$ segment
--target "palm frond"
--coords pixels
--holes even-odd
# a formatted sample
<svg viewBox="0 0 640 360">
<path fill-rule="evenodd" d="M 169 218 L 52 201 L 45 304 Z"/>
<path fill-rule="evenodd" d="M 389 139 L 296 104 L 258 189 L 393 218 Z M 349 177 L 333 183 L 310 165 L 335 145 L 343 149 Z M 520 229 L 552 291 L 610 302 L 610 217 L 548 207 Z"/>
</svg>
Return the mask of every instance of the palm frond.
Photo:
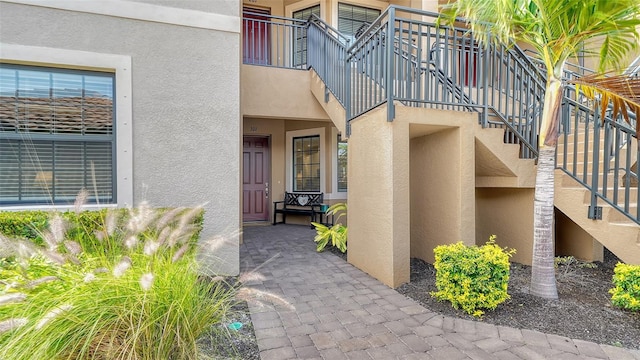
<svg viewBox="0 0 640 360">
<path fill-rule="evenodd" d="M 442 7 L 442 19 L 447 23 L 453 23 L 456 18 L 462 17 L 477 39 L 485 44 L 489 42 L 507 44 L 522 41 L 534 47 L 540 54 L 549 70 L 555 68 L 559 64 L 563 64 L 569 58 L 579 54 L 583 55 L 586 48 L 587 54 L 599 56 L 601 70 L 612 67 L 618 69 L 629 50 L 639 48 L 640 36 L 637 29 L 640 24 L 640 2 L 635 0 L 456 0 L 451 1 Z"/>
<path fill-rule="evenodd" d="M 640 77 L 626 74 L 607 76 L 607 74 L 595 74 L 585 76 L 569 82 L 575 84 L 577 93 L 581 91 L 588 99 L 600 101 L 601 119 L 604 119 L 609 102 L 611 105 L 614 119 L 620 114 L 626 122 L 633 125 L 629 116 L 629 111 L 634 112 L 636 117 L 635 128 L 637 138 L 640 134 L 640 94 Z"/>
</svg>

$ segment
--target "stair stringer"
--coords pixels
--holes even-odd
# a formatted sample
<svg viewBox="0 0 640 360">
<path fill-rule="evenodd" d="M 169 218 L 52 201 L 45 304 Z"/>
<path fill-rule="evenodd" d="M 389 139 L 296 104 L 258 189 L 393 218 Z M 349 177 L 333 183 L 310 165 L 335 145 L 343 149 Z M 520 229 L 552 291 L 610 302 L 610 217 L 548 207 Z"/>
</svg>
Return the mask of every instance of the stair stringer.
<svg viewBox="0 0 640 360">
<path fill-rule="evenodd" d="M 346 110 L 333 94 L 326 90 L 326 86 L 323 81 L 313 69 L 309 69 L 310 80 L 310 90 L 318 102 L 325 111 L 335 126 L 340 132 L 345 139 L 347 137 L 346 126 Z M 325 101 L 325 94 L 328 93 L 327 97 L 328 101 Z"/>
<path fill-rule="evenodd" d="M 588 198 L 589 190 L 584 188 L 561 170 L 556 170 L 555 179 L 555 197 L 554 206 L 597 241 L 608 249 L 624 262 L 631 264 L 640 264 L 640 226 L 630 221 L 610 221 L 616 215 L 617 211 L 609 206 L 603 205 L 602 220 L 592 220 L 587 217 L 589 203 L 584 200 Z"/>
<path fill-rule="evenodd" d="M 496 128 L 483 128 L 478 124 L 475 131 L 476 141 L 476 187 L 498 187 L 521 188 L 533 188 L 535 185 L 535 161 L 532 159 L 523 159 L 519 157 L 520 149 L 520 145 L 514 144 L 509 144 L 504 142 L 504 129 Z"/>
</svg>

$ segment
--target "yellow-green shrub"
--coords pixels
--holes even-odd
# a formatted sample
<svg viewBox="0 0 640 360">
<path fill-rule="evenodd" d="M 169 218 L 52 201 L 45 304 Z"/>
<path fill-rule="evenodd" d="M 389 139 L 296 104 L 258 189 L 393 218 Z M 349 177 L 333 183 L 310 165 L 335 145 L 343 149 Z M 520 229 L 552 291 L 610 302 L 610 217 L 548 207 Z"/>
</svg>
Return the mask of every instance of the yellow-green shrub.
<svg viewBox="0 0 640 360">
<path fill-rule="evenodd" d="M 509 257 L 516 251 L 503 249 L 495 244 L 495 236 L 491 236 L 489 242 L 482 246 L 468 246 L 460 242 L 455 244 L 438 246 L 434 250 L 435 256 L 436 284 L 438 291 L 430 293 L 438 299 L 450 301 L 455 309 L 461 308 L 466 312 L 474 316 L 479 317 L 485 313 L 482 309 L 493 309 L 510 297 L 507 292 L 509 276 Z"/>
<path fill-rule="evenodd" d="M 619 263 L 614 268 L 613 282 L 614 288 L 610 289 L 609 292 L 612 296 L 612 304 L 618 307 L 634 311 L 640 311 L 640 265 L 631 265 Z"/>
</svg>

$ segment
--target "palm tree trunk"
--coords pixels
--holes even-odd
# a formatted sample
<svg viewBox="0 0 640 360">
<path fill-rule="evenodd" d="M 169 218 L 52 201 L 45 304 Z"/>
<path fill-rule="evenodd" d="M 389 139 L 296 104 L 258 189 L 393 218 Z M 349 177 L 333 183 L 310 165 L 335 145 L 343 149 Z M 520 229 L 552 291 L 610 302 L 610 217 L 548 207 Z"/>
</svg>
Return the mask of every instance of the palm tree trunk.
<svg viewBox="0 0 640 360">
<path fill-rule="evenodd" d="M 562 97 L 562 83 L 557 77 L 549 75 L 546 91 L 539 145 L 539 151 L 534 200 L 534 229 L 532 271 L 530 290 L 532 295 L 553 299 L 558 299 L 556 283 L 554 262 L 555 250 L 553 235 L 554 223 L 554 187 L 555 155 L 558 135 L 559 119 Z"/>
<path fill-rule="evenodd" d="M 538 165 L 536 179 L 534 203 L 534 234 L 532 264 L 532 274 L 530 288 L 531 294 L 545 298 L 558 299 L 555 275 L 555 268 L 554 264 L 555 248 L 553 239 L 554 187 L 554 170 L 555 146 L 543 146 L 539 148 Z"/>
</svg>

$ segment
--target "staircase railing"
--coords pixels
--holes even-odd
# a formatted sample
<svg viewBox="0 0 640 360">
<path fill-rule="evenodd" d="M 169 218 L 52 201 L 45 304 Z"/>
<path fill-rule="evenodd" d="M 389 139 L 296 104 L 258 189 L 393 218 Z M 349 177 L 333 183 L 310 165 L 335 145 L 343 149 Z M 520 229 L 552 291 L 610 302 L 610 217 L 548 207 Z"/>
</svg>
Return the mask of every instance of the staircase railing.
<svg viewBox="0 0 640 360">
<path fill-rule="evenodd" d="M 563 129 L 560 140 L 562 151 L 558 152 L 556 157 L 557 167 L 591 191 L 588 217 L 592 219 L 602 219 L 602 207 L 597 204 L 602 200 L 634 222 L 640 224 L 640 211 L 637 206 L 640 202 L 640 192 L 638 192 L 638 175 L 637 162 L 640 157 L 635 131 L 625 124 L 620 115 L 615 119 L 610 116 L 606 116 L 603 122 L 600 117 L 600 113 L 593 105 L 581 103 L 566 96 L 562 107 Z"/>
<path fill-rule="evenodd" d="M 631 121 L 632 125 L 626 123 L 621 114 L 613 118 L 612 104 L 592 104 L 584 95 L 577 93 L 574 85 L 566 85 L 562 109 L 561 138 L 560 136 L 561 150 L 556 155 L 556 166 L 590 191 L 589 207 L 587 216 L 592 219 L 602 219 L 602 207 L 598 205 L 600 199 L 634 222 L 640 224 L 640 210 L 637 206 L 640 201 L 640 194 L 638 190 L 638 175 L 637 162 L 640 156 L 634 125 L 637 119 L 634 112 L 628 111 L 627 116 Z M 573 64 L 568 64 L 562 79 L 567 82 L 580 78 L 584 74 L 594 74 L 592 70 Z M 604 121 L 597 106 L 607 106 Z M 635 74 L 633 64 L 624 72 L 630 75 Z M 540 60 L 530 57 L 531 61 L 541 66 Z"/>
<path fill-rule="evenodd" d="M 345 109 L 349 108 L 349 73 L 346 60 L 346 48 L 349 43 L 349 39 L 338 31 L 313 14 L 307 25 L 307 36 L 308 68 L 313 68 L 325 84 L 325 102 L 328 101 L 328 93 L 331 92 L 342 105 Z"/>
<path fill-rule="evenodd" d="M 481 126 L 506 128 L 505 141 L 521 145 L 521 156 L 534 159 L 537 155 L 537 135 L 542 112 L 542 102 L 544 95 L 544 86 L 534 65 L 530 63 L 517 47 L 483 47 L 471 36 L 466 28 L 436 26 L 436 20 L 439 14 L 400 6 L 390 6 L 348 49 L 347 60 L 352 71 L 351 108 L 347 110 L 349 121 L 382 104 L 387 104 L 389 122 L 395 117 L 395 102 L 408 106 L 478 112 Z"/>
</svg>

